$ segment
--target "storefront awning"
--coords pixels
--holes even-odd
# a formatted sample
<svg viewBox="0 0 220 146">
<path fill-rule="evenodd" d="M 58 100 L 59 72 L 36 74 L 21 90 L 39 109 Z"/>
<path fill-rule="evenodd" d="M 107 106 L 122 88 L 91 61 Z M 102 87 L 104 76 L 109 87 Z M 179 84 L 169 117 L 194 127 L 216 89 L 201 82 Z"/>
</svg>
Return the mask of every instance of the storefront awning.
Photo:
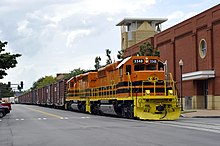
<svg viewBox="0 0 220 146">
<path fill-rule="evenodd" d="M 202 80 L 212 78 L 216 77 L 215 76 L 215 71 L 213 70 L 207 70 L 203 71 L 199 71 L 182 74 L 184 75 L 181 77 L 183 77 L 183 81 L 192 80 Z"/>
</svg>

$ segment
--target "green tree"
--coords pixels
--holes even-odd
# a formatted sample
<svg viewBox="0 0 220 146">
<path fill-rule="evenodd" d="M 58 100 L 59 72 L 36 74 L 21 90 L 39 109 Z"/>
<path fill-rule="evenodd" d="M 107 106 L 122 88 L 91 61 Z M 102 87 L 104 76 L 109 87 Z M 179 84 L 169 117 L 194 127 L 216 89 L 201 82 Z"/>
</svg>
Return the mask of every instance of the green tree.
<svg viewBox="0 0 220 146">
<path fill-rule="evenodd" d="M 144 43 L 144 44 L 140 46 L 140 50 L 139 55 L 142 56 L 152 56 L 153 54 L 153 49 L 152 45 L 148 42 L 146 43 Z"/>
<path fill-rule="evenodd" d="M 159 58 L 160 54 L 160 51 L 158 49 L 154 49 L 151 43 L 147 42 L 145 43 L 144 44 L 140 46 L 140 50 L 138 54 L 141 56 L 158 56 Z"/>
<path fill-rule="evenodd" d="M 32 89 L 36 89 L 41 88 L 45 86 L 49 85 L 56 82 L 56 78 L 52 76 L 44 76 L 46 77 L 42 77 L 35 82 L 33 84 Z"/>
<path fill-rule="evenodd" d="M 110 57 L 111 51 L 108 49 L 106 49 L 106 56 L 108 57 L 106 61 L 106 65 L 111 64 L 112 63 L 111 56 Z"/>
<path fill-rule="evenodd" d="M 94 66 L 97 71 L 99 68 L 101 68 L 100 61 L 101 61 L 101 57 L 99 56 L 98 55 L 95 59 L 95 65 Z"/>
<path fill-rule="evenodd" d="M 68 79 L 72 77 L 77 76 L 77 75 L 85 73 L 87 70 L 81 69 L 82 68 L 78 68 L 73 70 L 69 73 L 69 74 L 64 77 L 67 79 Z"/>
<path fill-rule="evenodd" d="M 124 57 L 124 54 L 125 50 L 120 50 L 122 51 L 118 51 L 117 58 L 121 60 L 122 59 L 123 61 Z"/>
<path fill-rule="evenodd" d="M 8 85 L 3 83 L 0 83 L 0 99 L 3 97 L 10 97 L 14 95 L 14 91 L 13 93 L 12 88 L 8 87 Z"/>
<path fill-rule="evenodd" d="M 2 78 L 7 75 L 6 70 L 8 70 L 8 69 L 16 67 L 17 62 L 16 58 L 21 56 L 21 54 L 11 54 L 8 52 L 2 53 L 6 50 L 4 49 L 3 49 L 7 44 L 7 42 L 1 42 L 0 40 L 0 79 L 4 79 Z"/>
</svg>

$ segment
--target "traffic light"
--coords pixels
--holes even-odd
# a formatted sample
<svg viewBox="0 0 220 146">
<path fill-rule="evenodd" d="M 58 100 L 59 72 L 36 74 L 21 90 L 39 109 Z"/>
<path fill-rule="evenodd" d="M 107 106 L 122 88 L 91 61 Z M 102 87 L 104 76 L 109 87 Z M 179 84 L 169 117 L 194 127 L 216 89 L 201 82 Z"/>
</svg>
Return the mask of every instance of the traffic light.
<svg viewBox="0 0 220 146">
<path fill-rule="evenodd" d="M 21 90 L 21 88 L 18 84 L 17 88 L 20 92 Z"/>
<path fill-rule="evenodd" d="M 12 87 L 11 86 L 11 82 L 8 82 L 8 88 Z"/>
<path fill-rule="evenodd" d="M 21 81 L 20 86 L 21 89 L 23 89 L 23 81 Z"/>
</svg>

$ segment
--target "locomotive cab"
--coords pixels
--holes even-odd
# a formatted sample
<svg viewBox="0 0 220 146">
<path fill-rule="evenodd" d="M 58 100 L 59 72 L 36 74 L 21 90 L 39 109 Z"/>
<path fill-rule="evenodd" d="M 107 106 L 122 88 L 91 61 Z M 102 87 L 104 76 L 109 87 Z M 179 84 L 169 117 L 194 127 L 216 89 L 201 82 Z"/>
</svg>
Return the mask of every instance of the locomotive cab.
<svg viewBox="0 0 220 146">
<path fill-rule="evenodd" d="M 122 84 L 127 82 L 128 88 L 127 92 L 128 97 L 131 97 L 131 103 L 134 107 L 134 117 L 137 117 L 141 119 L 148 119 L 152 120 L 161 119 L 173 120 L 178 118 L 180 114 L 180 110 L 178 104 L 178 100 L 174 82 L 171 75 L 168 79 L 165 73 L 164 66 L 163 62 L 159 58 L 155 56 L 133 56 L 127 58 L 119 64 L 118 69 L 119 67 L 119 72 Z M 120 97 L 120 93 L 118 96 Z M 122 95 L 125 96 L 126 94 Z"/>
</svg>

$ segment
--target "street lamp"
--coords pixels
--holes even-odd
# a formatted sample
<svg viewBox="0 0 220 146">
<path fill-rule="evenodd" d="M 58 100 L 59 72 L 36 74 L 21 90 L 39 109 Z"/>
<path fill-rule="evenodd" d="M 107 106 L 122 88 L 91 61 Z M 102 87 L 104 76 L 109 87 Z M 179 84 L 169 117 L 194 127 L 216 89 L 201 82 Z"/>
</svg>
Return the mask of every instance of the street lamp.
<svg viewBox="0 0 220 146">
<path fill-rule="evenodd" d="M 180 72 L 180 91 L 181 105 L 181 111 L 183 111 L 183 104 L 182 91 L 182 74 L 183 60 L 181 59 L 179 60 Z"/>
</svg>

